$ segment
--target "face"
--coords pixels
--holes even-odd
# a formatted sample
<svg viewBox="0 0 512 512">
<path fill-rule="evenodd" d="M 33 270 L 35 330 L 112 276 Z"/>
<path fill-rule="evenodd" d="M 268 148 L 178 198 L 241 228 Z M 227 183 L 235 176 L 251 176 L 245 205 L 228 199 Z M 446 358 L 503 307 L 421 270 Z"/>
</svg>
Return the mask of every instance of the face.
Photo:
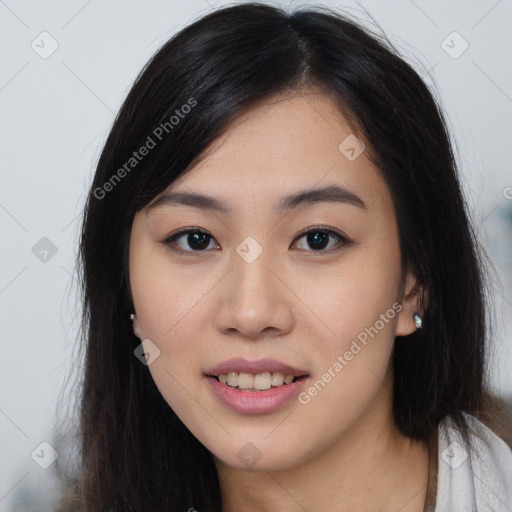
<svg viewBox="0 0 512 512">
<path fill-rule="evenodd" d="M 348 439 L 355 433 L 389 421 L 391 404 L 391 353 L 396 334 L 408 334 L 414 330 L 412 316 L 419 306 L 413 293 L 414 276 L 402 274 L 396 217 L 388 187 L 332 101 L 321 94 L 310 93 L 267 102 L 244 114 L 208 149 L 200 163 L 170 185 L 167 191 L 134 217 L 130 241 L 130 282 L 136 315 L 134 330 L 150 359 L 148 368 L 161 394 L 190 431 L 222 463 L 239 468 L 285 470 L 312 459 L 334 444 Z M 206 195 L 214 201 L 186 196 L 182 194 Z M 401 283 L 406 283 L 404 296 L 400 295 Z"/>
</svg>

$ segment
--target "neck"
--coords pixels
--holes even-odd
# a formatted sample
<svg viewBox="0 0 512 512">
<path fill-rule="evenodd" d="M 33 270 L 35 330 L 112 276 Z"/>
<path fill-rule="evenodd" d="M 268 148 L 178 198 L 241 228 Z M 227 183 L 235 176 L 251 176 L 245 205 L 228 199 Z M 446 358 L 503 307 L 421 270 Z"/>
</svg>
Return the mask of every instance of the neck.
<svg viewBox="0 0 512 512">
<path fill-rule="evenodd" d="M 346 512 L 356 510 L 378 510 L 382 512 L 423 512 L 426 503 L 429 469 L 429 454 L 426 444 L 414 441 L 404 436 L 395 429 L 391 411 L 391 396 L 388 401 L 379 397 L 376 402 L 384 405 L 369 408 L 367 413 L 361 418 L 333 444 L 324 449 L 314 457 L 297 466 L 281 471 L 248 471 L 244 469 L 229 467 L 216 457 L 216 461 L 223 498 L 223 512 L 251 511 L 268 512 L 275 511 L 277 503 L 281 512 L 288 512 L 300 510 L 330 510 L 338 512 Z"/>
</svg>

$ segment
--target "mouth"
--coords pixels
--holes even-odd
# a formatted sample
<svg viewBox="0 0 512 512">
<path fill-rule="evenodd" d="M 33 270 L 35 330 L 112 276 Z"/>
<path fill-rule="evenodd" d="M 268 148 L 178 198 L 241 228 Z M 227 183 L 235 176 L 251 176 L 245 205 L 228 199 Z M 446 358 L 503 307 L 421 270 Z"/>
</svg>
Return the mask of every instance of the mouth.
<svg viewBox="0 0 512 512">
<path fill-rule="evenodd" d="M 279 409 L 293 400 L 302 390 L 310 376 L 308 372 L 302 369 L 298 369 L 276 360 L 266 359 L 251 361 L 240 358 L 235 358 L 222 363 L 204 373 L 206 379 L 213 394 L 226 406 L 238 413 L 253 414 L 270 413 Z"/>
<path fill-rule="evenodd" d="M 268 380 L 265 386 L 267 389 L 258 389 L 254 387 L 259 383 L 253 383 L 252 387 L 241 387 L 238 385 L 229 385 L 227 381 L 223 384 L 224 377 L 229 378 L 234 378 L 231 374 L 237 372 L 230 372 L 230 374 L 221 374 L 218 376 L 205 376 L 210 389 L 213 394 L 222 404 L 238 414 L 255 415 L 267 413 L 272 413 L 279 410 L 285 406 L 293 403 L 303 389 L 309 377 L 308 375 L 295 376 L 288 374 L 286 375 L 288 383 L 283 380 L 282 384 L 268 387 Z M 249 385 L 242 382 L 242 386 Z"/>
<path fill-rule="evenodd" d="M 271 372 L 267 371 L 254 375 L 247 372 L 238 372 L 233 371 L 226 373 L 222 373 L 218 375 L 207 375 L 218 382 L 234 389 L 246 392 L 262 392 L 271 389 L 289 385 L 301 380 L 305 379 L 310 376 L 306 374 L 301 375 L 285 374 L 278 372 Z"/>
</svg>

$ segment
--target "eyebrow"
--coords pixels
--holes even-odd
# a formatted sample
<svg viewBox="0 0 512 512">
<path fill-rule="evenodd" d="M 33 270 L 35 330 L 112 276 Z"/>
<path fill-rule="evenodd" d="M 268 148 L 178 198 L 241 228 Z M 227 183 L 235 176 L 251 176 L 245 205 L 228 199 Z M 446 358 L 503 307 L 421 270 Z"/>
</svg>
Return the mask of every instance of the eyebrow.
<svg viewBox="0 0 512 512">
<path fill-rule="evenodd" d="M 345 188 L 335 185 L 331 185 L 322 188 L 302 190 L 288 196 L 281 198 L 275 206 L 275 210 L 279 212 L 285 212 L 297 207 L 320 202 L 330 202 L 343 203 L 366 209 L 366 205 L 362 199 L 354 193 Z M 183 205 L 195 207 L 201 209 L 208 209 L 217 211 L 228 215 L 232 210 L 219 199 L 209 196 L 196 193 L 180 192 L 166 192 L 157 198 L 152 204 L 148 206 L 148 212 L 158 207 L 165 205 L 175 206 L 176 205 Z"/>
</svg>

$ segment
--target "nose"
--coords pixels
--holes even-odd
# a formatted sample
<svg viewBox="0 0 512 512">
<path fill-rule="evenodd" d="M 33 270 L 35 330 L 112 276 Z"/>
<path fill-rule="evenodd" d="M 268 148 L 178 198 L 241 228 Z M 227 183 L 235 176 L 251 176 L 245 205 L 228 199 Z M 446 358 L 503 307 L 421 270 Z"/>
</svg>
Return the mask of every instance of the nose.
<svg viewBox="0 0 512 512">
<path fill-rule="evenodd" d="M 249 263 L 235 252 L 233 256 L 233 268 L 219 284 L 216 297 L 218 303 L 215 309 L 213 322 L 216 328 L 225 334 L 254 340 L 264 338 L 280 336 L 292 331 L 295 320 L 293 297 L 293 293 L 287 286 L 287 280 L 282 268 L 274 262 L 270 261 L 265 251 L 254 261 Z"/>
</svg>

